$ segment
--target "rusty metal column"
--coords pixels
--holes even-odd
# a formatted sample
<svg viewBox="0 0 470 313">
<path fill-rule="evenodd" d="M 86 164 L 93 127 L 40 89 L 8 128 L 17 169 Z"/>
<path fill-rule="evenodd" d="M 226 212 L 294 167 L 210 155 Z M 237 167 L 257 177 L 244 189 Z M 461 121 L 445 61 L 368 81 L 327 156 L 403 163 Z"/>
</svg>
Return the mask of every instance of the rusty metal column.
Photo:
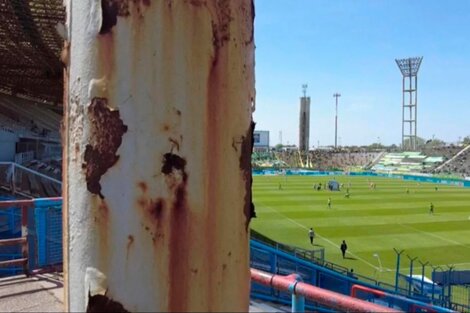
<svg viewBox="0 0 470 313">
<path fill-rule="evenodd" d="M 249 302 L 249 220 L 254 213 L 251 201 L 251 160 L 254 100 L 254 53 L 253 30 L 254 9 L 252 0 L 67 0 L 67 45 L 62 57 L 67 61 L 64 171 L 64 219 L 66 307 L 69 311 L 247 311 Z"/>
</svg>

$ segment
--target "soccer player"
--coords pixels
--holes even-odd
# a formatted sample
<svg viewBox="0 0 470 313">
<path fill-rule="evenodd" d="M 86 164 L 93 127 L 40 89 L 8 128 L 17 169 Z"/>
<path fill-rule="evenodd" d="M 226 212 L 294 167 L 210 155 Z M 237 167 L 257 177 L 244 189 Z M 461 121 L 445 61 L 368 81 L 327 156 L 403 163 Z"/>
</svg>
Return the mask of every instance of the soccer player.
<svg viewBox="0 0 470 313">
<path fill-rule="evenodd" d="M 313 240 L 315 236 L 315 234 L 313 228 L 311 227 L 308 232 L 308 234 L 310 241 L 311 245 L 313 245 Z"/>
<path fill-rule="evenodd" d="M 331 209 L 331 198 L 328 198 L 328 208 Z"/>
<path fill-rule="evenodd" d="M 433 216 L 434 212 L 434 206 L 432 202 L 430 204 L 429 214 L 432 214 Z"/>
<path fill-rule="evenodd" d="M 345 258 L 345 254 L 347 249 L 347 245 L 345 241 L 344 239 L 340 247 L 342 254 L 343 259 Z"/>
</svg>

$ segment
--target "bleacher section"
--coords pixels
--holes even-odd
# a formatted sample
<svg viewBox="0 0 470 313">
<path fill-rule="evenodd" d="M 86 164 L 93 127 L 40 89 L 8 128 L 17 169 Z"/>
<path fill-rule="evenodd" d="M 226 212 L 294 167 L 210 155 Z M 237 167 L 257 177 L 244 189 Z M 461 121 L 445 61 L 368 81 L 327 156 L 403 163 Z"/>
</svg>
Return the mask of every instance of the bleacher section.
<svg viewBox="0 0 470 313">
<path fill-rule="evenodd" d="M 449 161 L 438 167 L 434 171 L 434 173 L 441 174 L 455 174 L 459 176 L 466 177 L 470 177 L 470 145 L 460 151 L 453 157 L 449 159 Z"/>
<path fill-rule="evenodd" d="M 17 164 L 9 162 L 0 162 L 0 191 L 13 196 L 20 196 L 26 198 L 61 197 L 61 188 L 62 188 L 60 179 L 52 178 L 49 172 L 50 167 L 44 167 L 44 163 L 38 163 L 37 170 L 35 171 Z M 43 173 L 36 171 L 40 169 Z"/>
<path fill-rule="evenodd" d="M 415 173 L 425 171 L 434 168 L 437 164 L 441 164 L 445 159 L 441 156 L 427 156 L 419 152 L 396 152 L 394 153 L 388 153 L 383 156 L 376 165 L 372 166 L 372 170 L 383 172 L 408 173 Z"/>
<path fill-rule="evenodd" d="M 2 94 L 0 94 L 0 129 L 16 134 L 20 137 L 29 138 L 35 138 L 46 139 L 57 142 L 60 140 L 60 127 L 61 115 L 37 103 L 27 100 Z"/>
<path fill-rule="evenodd" d="M 275 167 L 279 168 L 288 167 L 287 163 L 281 160 L 277 159 L 275 154 L 272 152 L 261 152 L 257 151 L 259 152 L 253 152 L 252 157 L 252 164 L 254 168 L 267 167 Z"/>
<path fill-rule="evenodd" d="M 253 165 L 256 167 L 279 167 L 302 168 L 306 168 L 320 170 L 332 170 L 358 168 L 365 168 L 374 161 L 381 152 L 354 151 L 344 150 L 339 150 L 335 151 L 329 150 L 314 150 L 307 153 L 296 150 L 282 150 L 263 154 L 257 153 L 253 153 Z"/>
</svg>

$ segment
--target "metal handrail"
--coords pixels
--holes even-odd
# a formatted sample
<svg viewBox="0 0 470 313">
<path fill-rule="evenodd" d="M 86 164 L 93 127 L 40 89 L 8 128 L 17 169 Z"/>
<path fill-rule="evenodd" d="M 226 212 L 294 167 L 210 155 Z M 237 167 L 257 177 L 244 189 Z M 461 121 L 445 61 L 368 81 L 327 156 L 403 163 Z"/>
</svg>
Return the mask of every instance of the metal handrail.
<svg viewBox="0 0 470 313">
<path fill-rule="evenodd" d="M 326 307 L 349 312 L 402 312 L 397 310 L 365 301 L 307 284 L 300 281 L 298 275 L 293 274 L 286 276 L 270 274 L 256 269 L 251 269 L 251 279 L 255 282 L 266 286 L 270 286 L 278 290 L 290 292 L 293 296 L 292 311 L 295 312 L 303 312 L 305 308 L 304 305 L 304 297 Z"/>
</svg>

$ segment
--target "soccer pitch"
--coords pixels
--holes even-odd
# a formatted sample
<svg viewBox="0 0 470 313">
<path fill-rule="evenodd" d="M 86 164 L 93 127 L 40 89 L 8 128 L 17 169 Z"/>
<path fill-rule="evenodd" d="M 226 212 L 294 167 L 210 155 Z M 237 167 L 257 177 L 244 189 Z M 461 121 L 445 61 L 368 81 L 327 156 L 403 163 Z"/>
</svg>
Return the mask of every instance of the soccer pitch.
<svg viewBox="0 0 470 313">
<path fill-rule="evenodd" d="M 253 195 L 257 216 L 251 223 L 251 228 L 277 241 L 306 249 L 312 249 L 308 236 L 308 229 L 313 226 L 316 236 L 313 243 L 325 248 L 325 260 L 353 269 L 356 273 L 394 283 L 396 263 L 396 255 L 393 248 L 406 250 L 402 255 L 400 272 L 409 274 L 409 262 L 407 255 L 446 269 L 446 265 L 454 265 L 458 269 L 470 269 L 470 189 L 466 188 L 377 177 L 353 176 L 336 176 L 336 180 L 344 185 L 341 191 L 314 190 L 312 185 L 320 183 L 324 184 L 334 178 L 325 176 L 253 176 Z M 348 246 L 347 258 L 343 260 L 339 246 L 344 239 Z M 421 274 L 421 266 L 416 259 L 414 266 L 414 274 Z M 430 202 L 434 204 L 434 215 L 429 214 Z M 350 198 L 345 197 L 347 187 L 350 182 Z M 431 277 L 431 267 L 427 266 L 426 276 Z M 376 189 L 370 189 L 370 182 L 376 183 Z M 331 198 L 331 210 L 328 206 L 328 198 Z"/>
</svg>

